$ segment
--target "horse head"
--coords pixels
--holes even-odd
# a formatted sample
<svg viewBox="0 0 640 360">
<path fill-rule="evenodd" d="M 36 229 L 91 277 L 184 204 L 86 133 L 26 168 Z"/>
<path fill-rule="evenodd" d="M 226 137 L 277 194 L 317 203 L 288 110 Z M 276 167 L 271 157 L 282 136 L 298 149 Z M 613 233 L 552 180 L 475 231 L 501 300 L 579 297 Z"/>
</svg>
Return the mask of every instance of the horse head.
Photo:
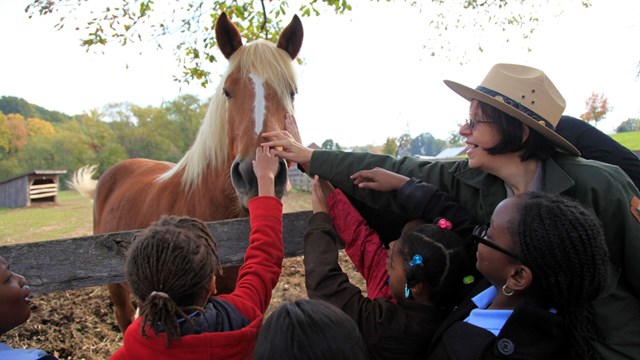
<svg viewBox="0 0 640 360">
<path fill-rule="evenodd" d="M 297 88 L 296 74 L 291 63 L 296 57 L 301 47 L 303 36 L 303 28 L 300 20 L 296 15 L 279 36 L 277 46 L 261 39 L 244 46 L 237 28 L 223 12 L 215 25 L 216 37 L 220 50 L 229 61 L 229 67 L 226 76 L 220 84 L 220 100 L 225 102 L 220 111 L 226 111 L 227 153 L 234 158 L 230 170 L 231 181 L 242 207 L 246 209 L 248 200 L 258 194 L 257 180 L 251 163 L 255 158 L 255 150 L 263 141 L 261 133 L 285 129 L 284 123 L 287 112 L 293 114 L 293 103 Z M 279 169 L 275 178 L 276 197 L 283 198 L 287 185 L 287 163 L 281 159 Z"/>
</svg>

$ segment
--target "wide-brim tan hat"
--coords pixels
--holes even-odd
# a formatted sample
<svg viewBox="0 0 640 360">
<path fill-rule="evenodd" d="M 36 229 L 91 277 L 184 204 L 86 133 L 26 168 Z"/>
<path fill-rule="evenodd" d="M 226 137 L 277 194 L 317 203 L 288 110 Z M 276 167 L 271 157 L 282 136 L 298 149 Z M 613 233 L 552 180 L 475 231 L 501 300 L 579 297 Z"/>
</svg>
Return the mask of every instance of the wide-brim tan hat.
<svg viewBox="0 0 640 360">
<path fill-rule="evenodd" d="M 566 106 L 565 100 L 549 78 L 541 70 L 522 65 L 510 64 L 496 64 L 489 72 L 479 86 L 474 89 L 450 80 L 444 80 L 445 84 L 455 92 L 469 101 L 475 99 L 492 106 L 514 117 L 542 135 L 563 151 L 576 156 L 580 156 L 580 152 L 570 143 L 554 131 Z"/>
</svg>

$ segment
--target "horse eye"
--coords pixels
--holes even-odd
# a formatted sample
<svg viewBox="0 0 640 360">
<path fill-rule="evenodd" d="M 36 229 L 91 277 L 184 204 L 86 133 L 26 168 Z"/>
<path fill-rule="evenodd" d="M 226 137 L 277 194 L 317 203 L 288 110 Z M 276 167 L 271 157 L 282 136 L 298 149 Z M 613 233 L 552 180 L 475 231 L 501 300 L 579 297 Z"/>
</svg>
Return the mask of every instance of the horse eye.
<svg viewBox="0 0 640 360">
<path fill-rule="evenodd" d="M 228 99 L 231 99 L 232 98 L 231 94 L 228 90 L 223 88 L 223 92 L 224 96 Z"/>
<path fill-rule="evenodd" d="M 291 99 L 293 100 L 295 98 L 296 92 L 297 91 L 293 90 L 290 92 Z"/>
</svg>

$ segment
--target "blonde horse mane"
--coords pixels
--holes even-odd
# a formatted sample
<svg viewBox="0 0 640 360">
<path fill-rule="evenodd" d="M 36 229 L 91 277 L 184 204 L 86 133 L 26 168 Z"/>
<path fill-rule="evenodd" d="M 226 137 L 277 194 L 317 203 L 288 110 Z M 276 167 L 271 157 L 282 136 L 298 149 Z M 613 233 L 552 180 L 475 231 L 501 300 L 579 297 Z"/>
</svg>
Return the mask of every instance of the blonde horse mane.
<svg viewBox="0 0 640 360">
<path fill-rule="evenodd" d="M 297 91 L 297 81 L 291 58 L 285 51 L 278 48 L 270 42 L 263 40 L 258 40 L 247 45 L 241 46 L 231 57 L 227 68 L 210 102 L 208 110 L 192 146 L 175 167 L 158 177 L 157 181 L 166 181 L 184 168 L 182 179 L 183 188 L 191 191 L 198 183 L 208 166 L 217 167 L 224 164 L 228 156 L 228 151 L 226 98 L 223 93 L 223 88 L 226 77 L 240 66 L 243 76 L 247 76 L 252 73 L 260 77 L 273 88 L 289 113 L 294 113 L 291 91 Z"/>
</svg>

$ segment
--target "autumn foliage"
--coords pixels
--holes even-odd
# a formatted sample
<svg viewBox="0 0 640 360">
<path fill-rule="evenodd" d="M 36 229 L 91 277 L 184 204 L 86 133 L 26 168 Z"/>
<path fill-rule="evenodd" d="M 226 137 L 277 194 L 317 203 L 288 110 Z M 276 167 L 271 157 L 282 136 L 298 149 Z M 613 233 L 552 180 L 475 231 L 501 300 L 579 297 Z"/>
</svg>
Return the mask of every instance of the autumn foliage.
<svg viewBox="0 0 640 360">
<path fill-rule="evenodd" d="M 581 115 L 580 114 L 580 118 L 587 122 L 593 121 L 596 125 L 599 121 L 604 119 L 609 111 L 614 109 L 609 105 L 608 100 L 604 95 L 593 92 L 589 98 L 588 98 L 585 103 L 587 111 Z"/>
</svg>

